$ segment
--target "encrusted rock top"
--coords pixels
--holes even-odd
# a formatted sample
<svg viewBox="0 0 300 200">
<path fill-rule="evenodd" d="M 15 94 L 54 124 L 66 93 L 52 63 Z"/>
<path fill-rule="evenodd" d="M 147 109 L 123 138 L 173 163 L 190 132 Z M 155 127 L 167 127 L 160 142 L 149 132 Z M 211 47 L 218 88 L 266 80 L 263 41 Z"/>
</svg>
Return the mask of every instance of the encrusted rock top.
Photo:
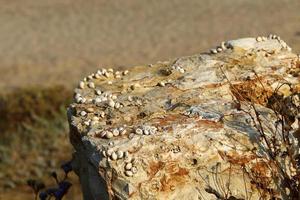
<svg viewBox="0 0 300 200">
<path fill-rule="evenodd" d="M 268 37 L 246 38 L 224 42 L 219 46 L 208 53 L 185 57 L 169 61 L 143 66 L 132 67 L 125 71 L 115 71 L 111 69 L 101 69 L 80 81 L 74 95 L 74 103 L 70 105 L 68 113 L 71 131 L 70 135 L 71 141 L 77 151 L 85 156 L 93 165 L 95 170 L 104 181 L 108 198 L 130 199 L 196 199 L 200 198 L 209 199 L 214 199 L 213 195 L 204 191 L 206 176 L 211 179 L 208 169 L 223 161 L 218 151 L 231 151 L 234 145 L 236 149 L 243 147 L 239 144 L 230 142 L 226 135 L 235 135 L 245 145 L 251 145 L 251 139 L 255 131 L 250 131 L 247 122 L 248 117 L 236 109 L 235 94 L 231 86 L 244 87 L 248 90 L 254 92 L 249 98 L 256 98 L 258 104 L 264 106 L 264 93 L 260 93 L 260 82 L 268 85 L 271 90 L 276 88 L 282 81 L 289 81 L 297 90 L 299 81 L 298 73 L 299 67 L 299 57 L 291 52 L 291 48 L 275 34 Z M 243 197 L 244 191 L 239 191 L 245 187 L 238 171 L 232 175 L 233 190 L 235 194 Z M 223 172 L 228 169 L 228 165 L 224 162 L 221 167 Z M 284 94 L 290 92 L 283 86 L 280 90 Z M 98 198 L 95 191 L 92 198 Z"/>
</svg>

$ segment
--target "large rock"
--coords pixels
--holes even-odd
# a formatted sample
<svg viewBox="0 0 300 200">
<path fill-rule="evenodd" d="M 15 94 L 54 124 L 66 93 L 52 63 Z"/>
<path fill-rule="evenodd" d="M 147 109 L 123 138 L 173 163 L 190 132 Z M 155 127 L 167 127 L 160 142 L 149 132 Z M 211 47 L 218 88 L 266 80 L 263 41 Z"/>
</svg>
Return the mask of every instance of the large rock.
<svg viewBox="0 0 300 200">
<path fill-rule="evenodd" d="M 74 155 L 74 164 L 76 171 L 80 178 L 85 200 L 124 199 L 185 199 L 189 200 L 208 199 L 216 199 L 217 193 L 224 196 L 232 195 L 238 198 L 244 198 L 251 193 L 253 199 L 258 199 L 259 194 L 251 185 L 242 170 L 225 161 L 222 155 L 227 154 L 242 160 L 251 160 L 251 156 L 247 156 L 246 149 L 255 146 L 256 130 L 251 125 L 249 117 L 238 109 L 236 101 L 239 97 L 233 89 L 233 85 L 245 92 L 246 97 L 253 100 L 268 113 L 268 109 L 264 107 L 268 93 L 262 89 L 262 84 L 266 84 L 271 92 L 281 81 L 288 81 L 297 88 L 298 80 L 297 63 L 299 59 L 283 41 L 275 35 L 268 38 L 262 37 L 233 40 L 223 43 L 217 48 L 208 53 L 185 57 L 174 60 L 144 66 L 128 67 L 129 71 L 115 72 L 111 69 L 101 69 L 84 79 L 75 90 L 74 103 L 70 105 L 68 112 L 70 127 L 70 139 L 76 151 Z M 282 87 L 280 92 L 285 93 L 289 92 L 287 88 Z"/>
</svg>

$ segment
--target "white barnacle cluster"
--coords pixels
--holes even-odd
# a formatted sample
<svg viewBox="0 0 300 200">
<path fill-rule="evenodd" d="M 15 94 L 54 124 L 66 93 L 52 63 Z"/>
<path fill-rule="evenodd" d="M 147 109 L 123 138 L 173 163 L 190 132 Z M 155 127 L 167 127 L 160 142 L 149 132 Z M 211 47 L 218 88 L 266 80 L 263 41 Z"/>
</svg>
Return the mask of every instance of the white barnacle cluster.
<svg viewBox="0 0 300 200">
<path fill-rule="evenodd" d="M 260 36 L 256 37 L 256 41 L 259 42 L 263 42 L 269 40 L 276 40 L 281 44 L 282 48 L 287 50 L 290 51 L 292 50 L 291 47 L 289 47 L 285 41 L 280 38 L 280 36 L 278 36 L 275 34 L 269 34 L 269 36 L 268 37 Z"/>
<path fill-rule="evenodd" d="M 97 113 L 93 112 L 95 111 L 94 108 L 90 107 L 89 107 L 84 110 L 82 110 L 78 112 L 78 117 L 79 115 L 82 119 L 83 121 L 83 124 L 87 126 L 91 126 L 95 125 L 99 123 L 100 118 L 104 118 L 105 116 L 105 115 L 104 111 L 101 111 Z"/>
<path fill-rule="evenodd" d="M 108 130 L 104 130 L 97 132 L 97 135 L 104 139 L 111 139 L 111 138 L 125 135 L 127 132 L 125 125 L 124 127 L 113 128 Z"/>
<path fill-rule="evenodd" d="M 97 79 L 101 79 L 108 80 L 107 84 L 113 84 L 112 80 L 115 79 L 121 78 L 129 73 L 129 71 L 128 70 L 122 71 L 115 71 L 115 73 L 113 69 L 106 69 L 104 68 L 99 70 L 95 73 L 92 73 L 92 74 L 86 77 L 81 81 L 79 82 L 78 87 L 75 93 L 74 98 L 75 102 L 84 104 L 85 103 L 100 103 L 108 100 L 108 98 L 111 98 L 112 100 L 116 100 L 116 97 L 108 92 L 104 92 L 102 91 L 98 88 L 97 87 L 95 83 Z M 96 97 L 93 99 L 86 97 L 81 93 L 79 92 L 81 91 L 86 88 L 87 88 L 95 90 Z M 118 103 L 116 104 L 117 106 L 115 107 L 120 107 L 118 105 Z M 111 106 L 114 103 L 110 103 Z"/>
<path fill-rule="evenodd" d="M 143 125 L 141 126 L 140 126 L 136 128 L 135 129 L 135 134 L 140 135 L 153 135 L 157 132 L 157 128 L 154 126 L 147 125 Z"/>
<path fill-rule="evenodd" d="M 291 51 L 292 50 L 291 47 L 289 47 L 285 41 L 284 41 L 278 36 L 274 34 L 270 34 L 268 37 L 269 39 L 273 39 L 278 41 L 282 46 L 282 48 L 288 50 L 286 51 Z"/>
<path fill-rule="evenodd" d="M 136 160 L 133 158 L 127 157 L 129 158 L 125 159 L 124 166 L 124 174 L 129 177 L 131 177 L 135 175 L 138 171 L 137 167 L 136 166 L 134 161 Z"/>
<path fill-rule="evenodd" d="M 103 157 L 110 159 L 108 160 L 110 161 L 114 161 L 127 158 L 129 155 L 128 151 L 116 150 L 112 149 L 114 148 L 110 148 L 106 150 L 103 150 L 102 153 Z"/>
<path fill-rule="evenodd" d="M 226 42 L 223 41 L 220 45 L 215 48 L 211 49 L 210 52 L 210 53 L 215 54 L 219 53 L 229 48 L 229 47 Z"/>
</svg>

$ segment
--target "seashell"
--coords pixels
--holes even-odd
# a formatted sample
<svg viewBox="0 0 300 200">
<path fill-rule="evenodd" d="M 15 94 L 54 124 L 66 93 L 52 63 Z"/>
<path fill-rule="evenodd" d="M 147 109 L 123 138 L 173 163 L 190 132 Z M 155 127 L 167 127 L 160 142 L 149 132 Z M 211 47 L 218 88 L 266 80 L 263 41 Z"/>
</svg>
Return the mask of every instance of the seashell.
<svg viewBox="0 0 300 200">
<path fill-rule="evenodd" d="M 114 108 L 115 104 L 116 103 L 112 100 L 109 100 L 108 105 L 113 108 Z"/>
<path fill-rule="evenodd" d="M 111 159 L 113 160 L 117 160 L 118 157 L 116 153 L 114 151 L 111 155 Z"/>
<path fill-rule="evenodd" d="M 125 169 L 128 170 L 130 170 L 133 166 L 131 162 L 129 164 L 128 162 L 125 166 Z"/>
<path fill-rule="evenodd" d="M 212 49 L 209 51 L 213 54 L 217 54 L 218 53 L 217 49 Z"/>
<path fill-rule="evenodd" d="M 118 102 L 116 102 L 114 107 L 117 109 L 120 108 L 120 103 Z"/>
<path fill-rule="evenodd" d="M 123 75 L 127 75 L 129 72 L 130 71 L 126 70 L 123 72 Z"/>
<path fill-rule="evenodd" d="M 85 85 L 86 84 L 82 81 L 79 82 L 79 87 L 80 89 L 84 89 Z"/>
<path fill-rule="evenodd" d="M 259 42 L 263 41 L 262 37 L 258 36 L 256 39 L 257 42 Z"/>
<path fill-rule="evenodd" d="M 135 128 L 135 133 L 138 135 L 142 135 L 143 134 L 143 130 L 139 128 L 137 128 L 136 130 Z"/>
<path fill-rule="evenodd" d="M 94 92 L 98 95 L 101 95 L 102 94 L 101 90 L 97 90 Z"/>
<path fill-rule="evenodd" d="M 110 77 L 110 74 L 108 72 L 104 72 L 104 76 L 108 78 Z"/>
<path fill-rule="evenodd" d="M 158 86 L 164 87 L 165 86 L 165 82 L 162 81 L 158 83 Z"/>
<path fill-rule="evenodd" d="M 87 126 L 91 125 L 90 124 L 90 122 L 88 121 L 84 121 L 84 124 Z"/>
<path fill-rule="evenodd" d="M 81 111 L 80 114 L 82 116 L 86 116 L 88 114 L 84 111 Z"/>
<path fill-rule="evenodd" d="M 180 67 L 179 72 L 183 74 L 184 72 L 185 74 L 185 71 L 182 67 L 181 69 Z"/>
<path fill-rule="evenodd" d="M 116 95 L 112 95 L 111 98 L 111 99 L 116 100 L 117 98 L 117 96 Z"/>
<path fill-rule="evenodd" d="M 273 34 L 269 34 L 268 39 L 273 39 Z"/>
<path fill-rule="evenodd" d="M 118 158 L 119 159 L 123 158 L 124 154 L 124 152 L 120 150 L 119 149 L 116 153 Z"/>
<path fill-rule="evenodd" d="M 124 154 L 124 158 L 128 158 L 129 154 L 128 151 L 125 151 Z"/>
<path fill-rule="evenodd" d="M 137 167 L 133 166 L 131 169 L 132 173 L 135 174 L 136 174 L 138 170 L 137 171 Z"/>
<path fill-rule="evenodd" d="M 122 75 L 115 75 L 115 79 L 116 77 L 117 79 L 122 77 L 120 76 Z"/>
<path fill-rule="evenodd" d="M 108 144 L 109 146 L 113 146 L 114 144 L 113 140 L 112 142 L 111 140 Z"/>
<path fill-rule="evenodd" d="M 149 131 L 150 135 L 154 135 L 156 133 L 156 129 L 152 128 L 151 127 Z"/>
<path fill-rule="evenodd" d="M 132 158 L 130 157 L 128 155 L 126 156 L 126 154 L 128 154 L 128 152 L 127 151 L 125 152 L 125 160 L 124 161 L 125 163 L 131 163 L 132 162 Z M 127 152 L 127 153 L 126 153 Z"/>
<path fill-rule="evenodd" d="M 129 102 L 133 101 L 133 97 L 132 96 L 128 96 L 128 101 L 131 101 Z"/>
<path fill-rule="evenodd" d="M 106 71 L 113 73 L 115 71 L 111 68 L 110 68 Z"/>
<path fill-rule="evenodd" d="M 81 97 L 81 94 L 77 93 L 76 93 L 74 97 L 75 99 Z"/>
<path fill-rule="evenodd" d="M 100 111 L 100 115 L 103 119 L 105 116 L 105 112 L 104 111 Z"/>
<path fill-rule="evenodd" d="M 125 128 L 124 130 L 122 130 L 120 131 L 120 135 L 125 135 L 127 131 L 126 130 Z"/>
<path fill-rule="evenodd" d="M 86 98 L 82 98 L 81 101 L 81 103 L 85 103 L 87 101 Z"/>
<path fill-rule="evenodd" d="M 118 129 L 114 129 L 112 132 L 114 136 L 118 136 L 119 134 L 119 130 Z"/>
<path fill-rule="evenodd" d="M 95 84 L 93 82 L 89 82 L 88 85 L 89 88 L 95 88 Z"/>
<path fill-rule="evenodd" d="M 87 80 L 93 80 L 93 78 L 94 74 L 90 75 L 87 77 Z"/>
<path fill-rule="evenodd" d="M 107 157 L 107 154 L 105 150 L 103 152 L 102 150 L 102 155 L 105 157 Z"/>
<path fill-rule="evenodd" d="M 82 102 L 82 98 L 80 97 L 79 97 L 75 99 L 76 101 L 76 103 L 81 103 Z"/>
<path fill-rule="evenodd" d="M 100 79 L 101 77 L 102 76 L 98 73 L 97 73 L 94 75 L 95 79 Z"/>
<path fill-rule="evenodd" d="M 102 131 L 100 134 L 100 135 L 102 138 L 106 136 L 107 132 L 108 131 Z"/>
<path fill-rule="evenodd" d="M 98 97 L 94 99 L 94 103 L 97 103 L 95 104 L 100 103 L 102 102 L 101 98 Z"/>
<path fill-rule="evenodd" d="M 221 48 L 224 50 L 228 49 L 227 48 L 224 41 L 221 43 Z"/>
<path fill-rule="evenodd" d="M 142 86 L 138 83 L 136 83 L 132 85 L 129 87 L 133 90 L 137 89 L 138 88 Z"/>
<path fill-rule="evenodd" d="M 106 138 L 109 139 L 113 137 L 114 136 L 112 132 L 108 131 L 106 133 Z"/>
<path fill-rule="evenodd" d="M 101 70 L 97 70 L 96 74 L 100 75 L 99 76 L 103 75 Z"/>
<path fill-rule="evenodd" d="M 220 47 L 218 47 L 217 50 L 217 52 L 222 52 L 224 50 Z"/>
<path fill-rule="evenodd" d="M 133 172 L 131 171 L 125 171 L 125 175 L 129 177 L 132 177 L 133 176 Z"/>
<path fill-rule="evenodd" d="M 108 149 L 106 153 L 108 156 L 111 156 L 113 153 L 114 152 L 113 149 Z"/>
<path fill-rule="evenodd" d="M 143 131 L 144 135 L 149 135 L 150 134 L 149 129 L 144 129 Z"/>
<path fill-rule="evenodd" d="M 112 81 L 108 81 L 107 84 L 112 85 Z"/>
</svg>

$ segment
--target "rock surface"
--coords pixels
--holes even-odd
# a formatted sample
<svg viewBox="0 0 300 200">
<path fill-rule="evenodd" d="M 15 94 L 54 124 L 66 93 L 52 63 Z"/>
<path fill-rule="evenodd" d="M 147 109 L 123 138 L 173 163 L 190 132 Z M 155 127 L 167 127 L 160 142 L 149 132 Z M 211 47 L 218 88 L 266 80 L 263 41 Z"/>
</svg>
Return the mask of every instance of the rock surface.
<svg viewBox="0 0 300 200">
<path fill-rule="evenodd" d="M 247 178 L 243 178 L 242 169 L 233 167 L 222 158 L 223 153 L 231 154 L 241 159 L 249 159 L 242 149 L 253 147 L 257 131 L 252 127 L 248 116 L 238 110 L 235 99 L 239 97 L 232 89 L 234 85 L 245 90 L 249 98 L 253 98 L 268 114 L 268 109 L 264 107 L 266 102 L 266 92 L 262 92 L 260 82 L 270 87 L 270 92 L 284 81 L 291 83 L 295 88 L 299 88 L 298 83 L 299 57 L 277 36 L 272 36 L 268 38 L 263 37 L 238 39 L 226 42 L 210 52 L 145 66 L 130 67 L 128 71 L 117 72 L 110 69 L 101 69 L 82 80 L 75 90 L 74 103 L 70 105 L 68 112 L 70 127 L 70 139 L 76 151 L 74 155 L 74 165 L 80 178 L 85 199 L 93 200 L 118 199 L 185 199 L 189 200 L 208 199 L 216 199 L 216 195 L 211 194 L 207 189 L 207 185 L 224 195 L 230 188 L 231 195 L 240 198 L 244 198 L 251 193 L 253 199 L 258 199 L 259 193 L 252 188 Z M 284 94 L 289 92 L 287 88 L 283 87 L 279 90 Z M 258 83 L 256 73 L 260 78 Z"/>
</svg>

